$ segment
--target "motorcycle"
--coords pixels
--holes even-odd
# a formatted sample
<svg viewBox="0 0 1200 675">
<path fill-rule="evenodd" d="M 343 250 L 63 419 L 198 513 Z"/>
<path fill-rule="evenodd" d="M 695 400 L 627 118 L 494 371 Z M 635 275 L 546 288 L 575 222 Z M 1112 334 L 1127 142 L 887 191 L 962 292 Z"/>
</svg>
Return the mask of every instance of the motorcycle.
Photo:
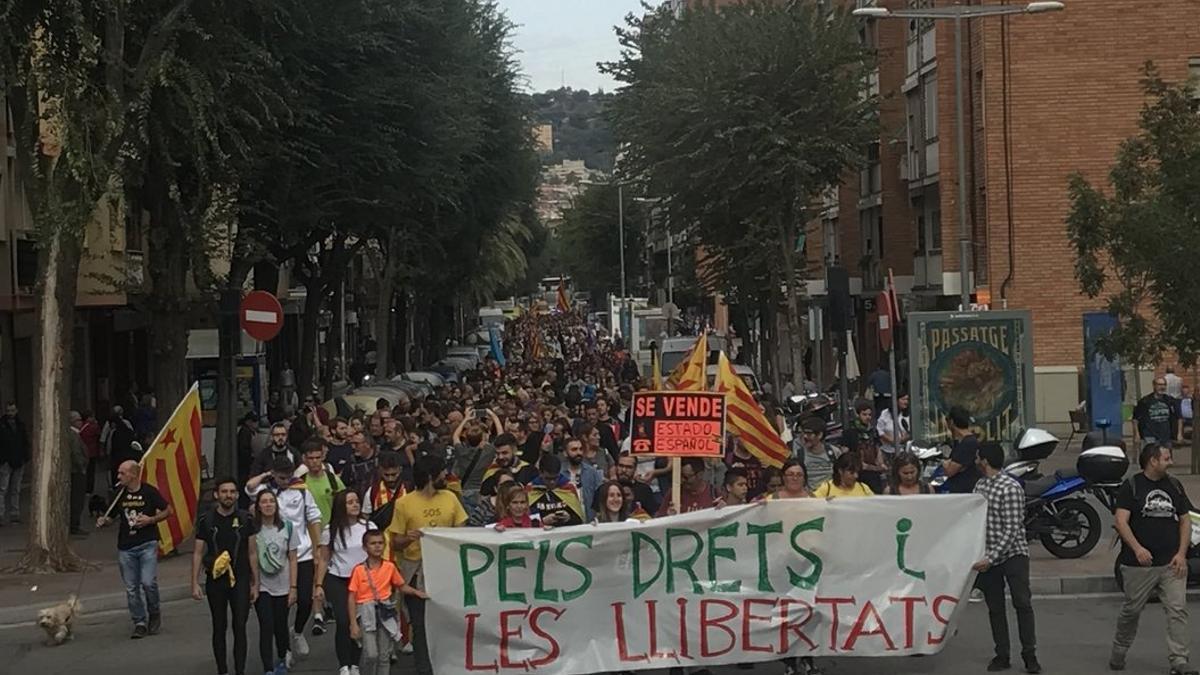
<svg viewBox="0 0 1200 675">
<path fill-rule="evenodd" d="M 840 444 L 843 430 L 839 414 L 839 400 L 836 393 L 811 392 L 792 396 L 785 401 L 784 408 L 787 420 L 793 431 L 794 436 L 798 438 L 800 434 L 799 423 L 803 418 L 813 416 L 820 418 L 825 424 L 825 441 L 835 445 Z"/>
<path fill-rule="evenodd" d="M 1017 438 L 1002 470 L 1022 484 L 1026 495 L 1024 521 L 1027 539 L 1040 541 L 1049 552 L 1057 557 L 1069 559 L 1082 557 L 1095 548 L 1101 536 L 1100 514 L 1086 498 L 1096 490 L 1095 484 L 1078 470 L 1060 470 L 1044 477 L 1039 471 L 1040 461 L 1050 456 L 1057 446 L 1058 439 L 1044 430 L 1032 428 L 1022 432 Z M 914 451 L 927 469 L 932 468 L 930 482 L 936 492 L 945 492 L 945 474 L 939 460 L 945 455 L 940 450 L 935 454 L 932 448 L 922 447 Z"/>
</svg>

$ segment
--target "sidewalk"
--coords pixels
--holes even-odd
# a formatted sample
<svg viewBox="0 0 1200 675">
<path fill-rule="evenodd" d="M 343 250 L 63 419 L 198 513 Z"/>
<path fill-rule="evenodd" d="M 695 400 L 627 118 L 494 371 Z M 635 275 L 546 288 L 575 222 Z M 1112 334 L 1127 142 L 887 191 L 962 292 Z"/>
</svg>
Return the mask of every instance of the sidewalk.
<svg viewBox="0 0 1200 675">
<path fill-rule="evenodd" d="M 38 575 L 0 574 L 0 626 L 31 623 L 36 620 L 37 610 L 62 602 L 72 593 L 78 592 L 85 612 L 90 613 L 126 608 L 127 604 L 117 562 L 116 527 L 111 527 L 95 532 L 93 523 L 84 523 L 87 536 L 71 537 L 70 543 L 75 553 L 99 567 L 81 573 Z M 165 602 L 190 597 L 191 540 L 182 545 L 180 554 L 159 562 L 159 585 L 161 600 Z M 0 528 L 0 569 L 11 567 L 20 561 L 26 546 L 26 524 L 8 524 Z"/>
<path fill-rule="evenodd" d="M 1057 558 L 1047 552 L 1039 543 L 1031 542 L 1031 586 L 1035 595 L 1119 593 L 1113 574 L 1115 559 L 1119 551 L 1119 542 L 1113 526 L 1113 516 L 1092 498 L 1088 498 L 1100 514 L 1103 530 L 1101 538 L 1095 549 L 1083 558 L 1071 560 Z M 1179 479 L 1194 504 L 1200 504 L 1200 475 L 1189 474 L 1191 453 L 1190 447 L 1177 448 L 1173 456 L 1174 468 L 1171 474 Z M 1080 452 L 1081 439 L 1077 439 L 1069 448 L 1059 447 L 1051 457 L 1042 462 L 1040 469 L 1044 475 L 1059 469 L 1074 468 Z M 1131 462 L 1130 474 L 1138 470 L 1135 456 Z M 1127 446 L 1132 447 L 1132 440 L 1126 439 Z"/>
</svg>

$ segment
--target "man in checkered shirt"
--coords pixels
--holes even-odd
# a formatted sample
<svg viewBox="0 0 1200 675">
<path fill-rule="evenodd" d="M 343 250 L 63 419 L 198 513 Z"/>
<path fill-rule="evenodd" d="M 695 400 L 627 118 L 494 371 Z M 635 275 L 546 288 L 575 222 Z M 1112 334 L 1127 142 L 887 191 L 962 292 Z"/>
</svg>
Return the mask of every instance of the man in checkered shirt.
<svg viewBox="0 0 1200 675">
<path fill-rule="evenodd" d="M 979 573 L 976 585 L 983 592 L 988 611 L 996 654 L 986 669 L 991 673 L 1011 668 L 1009 630 L 1005 605 L 1005 587 L 1007 583 L 1016 615 L 1026 673 L 1041 673 L 1041 667 L 1036 657 L 1035 619 L 1031 601 L 1029 554 L 1024 526 L 1025 496 L 1023 487 L 1012 477 L 1001 472 L 1004 454 L 1000 444 L 991 442 L 980 445 L 975 464 L 982 476 L 974 491 L 985 497 L 987 504 L 985 557 L 972 567 Z"/>
</svg>

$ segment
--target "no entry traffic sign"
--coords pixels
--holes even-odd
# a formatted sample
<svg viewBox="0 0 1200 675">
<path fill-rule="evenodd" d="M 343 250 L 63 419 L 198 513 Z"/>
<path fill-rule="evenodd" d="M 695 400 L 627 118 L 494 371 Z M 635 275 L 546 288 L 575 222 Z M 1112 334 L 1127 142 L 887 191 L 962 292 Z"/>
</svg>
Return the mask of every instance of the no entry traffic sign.
<svg viewBox="0 0 1200 675">
<path fill-rule="evenodd" d="M 253 291 L 244 297 L 241 303 L 239 314 L 241 327 L 248 335 L 257 340 L 263 342 L 269 341 L 278 335 L 282 327 L 284 318 L 282 306 L 273 294 L 265 291 Z"/>
</svg>

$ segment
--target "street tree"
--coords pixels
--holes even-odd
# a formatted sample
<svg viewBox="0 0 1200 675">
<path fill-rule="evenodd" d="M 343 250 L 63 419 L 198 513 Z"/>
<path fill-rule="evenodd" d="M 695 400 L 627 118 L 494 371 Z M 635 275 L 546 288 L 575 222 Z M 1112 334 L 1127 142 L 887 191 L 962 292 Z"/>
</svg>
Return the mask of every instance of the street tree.
<svg viewBox="0 0 1200 675">
<path fill-rule="evenodd" d="M 588 292 L 598 302 L 608 294 L 618 294 L 621 288 L 620 270 L 621 256 L 618 187 L 615 183 L 590 184 L 564 212 L 556 234 L 560 242 L 561 270 L 551 270 L 552 274 L 563 272 L 569 274 L 575 287 Z M 624 251 L 627 273 L 638 270 L 637 263 L 645 247 L 647 206 L 627 190 L 624 194 Z"/>
<path fill-rule="evenodd" d="M 794 378 L 802 382 L 801 265 L 794 243 L 823 191 L 861 161 L 868 143 L 878 138 L 875 99 L 866 92 L 873 55 L 858 42 L 858 23 L 845 8 L 830 9 L 825 3 L 749 0 L 721 7 L 700 3 L 677 13 L 667 6 L 643 16 L 631 15 L 618 33 L 623 50 L 620 60 L 602 65 L 621 85 L 611 106 L 614 134 L 623 147 L 617 170 L 628 181 L 646 183 L 649 193 L 661 198 L 672 223 L 693 235 L 693 241 L 714 253 L 738 241 L 770 242 L 765 259 L 773 301 L 785 308 Z M 728 263 L 758 265 L 761 261 L 724 258 Z"/>
<path fill-rule="evenodd" d="M 148 112 L 144 103 L 192 1 L 164 2 L 153 16 L 122 12 L 125 3 L 104 0 L 82 3 L 4 1 L 0 6 L 0 75 L 15 130 L 16 166 L 33 220 L 39 251 L 34 359 L 33 464 L 30 517 L 26 554 L 19 566 L 24 571 L 73 570 L 82 564 L 67 542 L 67 502 L 60 489 L 68 483 L 66 423 L 71 388 L 75 298 L 85 229 L 94 219 L 121 219 L 121 164 L 135 156 L 133 135 Z"/>
<path fill-rule="evenodd" d="M 1117 355 L 1134 366 L 1157 363 L 1170 350 L 1186 368 L 1195 365 L 1200 354 L 1200 287 L 1194 283 L 1194 263 L 1188 252 L 1200 250 L 1200 117 L 1195 110 L 1193 83 L 1166 82 L 1153 63 L 1144 67 L 1142 84 L 1146 98 L 1139 120 L 1139 132 L 1120 145 L 1104 191 L 1079 172 L 1069 179 L 1071 206 L 1066 227 L 1076 253 L 1075 274 L 1084 293 L 1092 298 L 1105 298 L 1106 310 L 1120 321 L 1110 334 L 1097 339 L 1097 349 L 1109 356 Z M 1193 434 L 1192 472 L 1200 472 L 1200 434 Z"/>
</svg>

